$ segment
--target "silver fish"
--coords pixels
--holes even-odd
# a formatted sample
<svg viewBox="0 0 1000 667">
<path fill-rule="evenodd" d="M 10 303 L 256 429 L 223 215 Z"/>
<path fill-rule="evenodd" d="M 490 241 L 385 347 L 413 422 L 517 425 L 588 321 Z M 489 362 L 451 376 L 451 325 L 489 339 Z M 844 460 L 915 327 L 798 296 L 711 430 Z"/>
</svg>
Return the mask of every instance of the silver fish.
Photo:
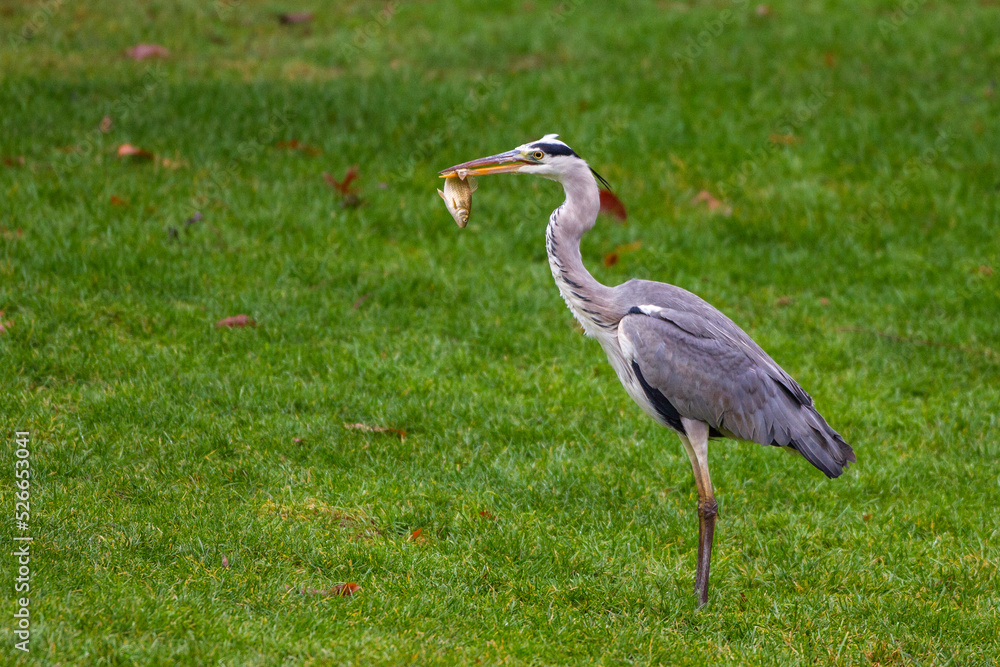
<svg viewBox="0 0 1000 667">
<path fill-rule="evenodd" d="M 462 172 L 458 176 L 446 178 L 443 193 L 439 188 L 438 193 L 444 201 L 448 210 L 460 228 L 466 227 L 471 213 L 472 203 L 472 193 L 476 191 L 478 185 L 475 178 L 471 176 L 466 177 Z"/>
</svg>

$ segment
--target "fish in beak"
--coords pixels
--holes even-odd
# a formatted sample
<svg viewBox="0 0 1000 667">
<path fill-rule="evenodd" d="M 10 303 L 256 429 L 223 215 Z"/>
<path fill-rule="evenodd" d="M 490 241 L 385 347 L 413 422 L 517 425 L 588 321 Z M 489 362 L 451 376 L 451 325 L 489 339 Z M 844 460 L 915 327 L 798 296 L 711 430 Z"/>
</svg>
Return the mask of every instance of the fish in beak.
<svg viewBox="0 0 1000 667">
<path fill-rule="evenodd" d="M 441 189 L 436 190 L 445 203 L 448 210 L 460 228 L 465 228 L 468 222 L 472 205 L 472 194 L 478 187 L 475 177 L 466 176 L 463 169 L 459 175 L 446 178 L 443 193 Z"/>
<path fill-rule="evenodd" d="M 504 173 L 517 173 L 524 165 L 529 164 L 520 150 L 516 149 L 507 152 L 466 162 L 441 171 L 440 174 L 442 178 L 449 178 L 457 176 L 462 177 L 466 174 L 473 175 L 482 175 Z"/>
</svg>

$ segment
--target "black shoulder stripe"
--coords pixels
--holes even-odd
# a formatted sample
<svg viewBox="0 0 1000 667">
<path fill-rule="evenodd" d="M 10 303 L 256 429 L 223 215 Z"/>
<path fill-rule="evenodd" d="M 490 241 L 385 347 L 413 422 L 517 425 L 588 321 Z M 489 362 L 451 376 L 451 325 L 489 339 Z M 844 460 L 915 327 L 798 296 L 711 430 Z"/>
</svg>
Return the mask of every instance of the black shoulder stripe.
<svg viewBox="0 0 1000 667">
<path fill-rule="evenodd" d="M 634 314 L 645 315 L 647 314 L 638 307 L 639 306 L 633 306 L 628 310 L 627 314 Z"/>
<path fill-rule="evenodd" d="M 632 368 L 644 392 L 658 413 L 670 427 L 682 434 L 686 434 L 679 412 L 660 391 L 646 382 L 637 363 L 633 360 Z"/>
</svg>

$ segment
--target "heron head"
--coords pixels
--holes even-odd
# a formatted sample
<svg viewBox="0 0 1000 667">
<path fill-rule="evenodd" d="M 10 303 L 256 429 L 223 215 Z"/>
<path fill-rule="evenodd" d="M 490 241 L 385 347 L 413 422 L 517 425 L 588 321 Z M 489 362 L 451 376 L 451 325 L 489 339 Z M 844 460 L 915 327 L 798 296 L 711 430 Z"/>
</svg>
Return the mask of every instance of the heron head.
<svg viewBox="0 0 1000 667">
<path fill-rule="evenodd" d="M 570 174 L 582 169 L 586 172 L 589 168 L 586 162 L 555 134 L 549 134 L 538 140 L 527 143 L 509 151 L 456 165 L 440 172 L 442 177 L 507 173 L 519 173 L 539 175 L 554 180 L 561 181 Z M 606 183 L 602 177 L 590 170 L 599 181 Z"/>
</svg>

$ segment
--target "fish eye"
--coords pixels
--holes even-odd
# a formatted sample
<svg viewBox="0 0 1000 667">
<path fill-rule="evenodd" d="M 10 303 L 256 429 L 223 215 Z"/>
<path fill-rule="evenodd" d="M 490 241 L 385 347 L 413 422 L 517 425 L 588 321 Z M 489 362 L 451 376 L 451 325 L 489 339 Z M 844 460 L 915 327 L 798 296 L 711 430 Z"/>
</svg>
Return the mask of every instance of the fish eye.
<svg viewBox="0 0 1000 667">
<path fill-rule="evenodd" d="M 539 160 L 543 159 L 545 155 L 543 151 L 537 150 L 533 153 L 533 158 L 537 160 Z"/>
</svg>

